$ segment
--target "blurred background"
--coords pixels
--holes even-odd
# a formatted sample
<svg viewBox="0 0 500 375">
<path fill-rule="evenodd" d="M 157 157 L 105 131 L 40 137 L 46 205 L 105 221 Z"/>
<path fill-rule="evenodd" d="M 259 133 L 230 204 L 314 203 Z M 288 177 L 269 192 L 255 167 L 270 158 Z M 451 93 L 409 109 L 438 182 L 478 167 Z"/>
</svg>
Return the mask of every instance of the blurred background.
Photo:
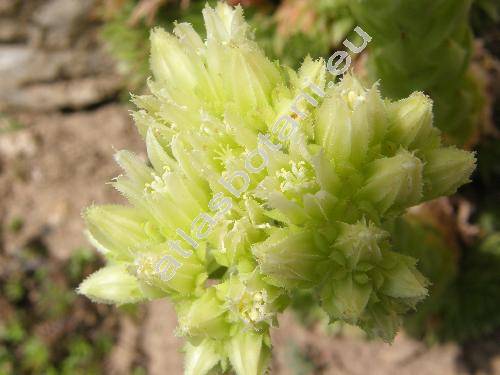
<svg viewBox="0 0 500 375">
<path fill-rule="evenodd" d="M 100 266 L 102 261 L 83 236 L 82 208 L 93 204 L 124 201 L 107 183 L 120 172 L 111 157 L 116 149 L 128 148 L 145 157 L 145 147 L 130 119 L 129 92 L 142 92 L 148 74 L 148 30 L 157 24 L 171 30 L 173 20 L 189 21 L 202 33 L 201 0 L 0 0 L 0 374 L 182 374 L 182 341 L 175 336 L 176 317 L 168 301 L 157 301 L 141 306 L 114 307 L 94 304 L 74 292 L 81 280 Z M 464 87 L 450 89 L 451 94 L 430 90 L 439 112 L 442 98 L 459 97 L 465 88 L 475 114 L 459 129 L 442 128 L 449 142 L 478 151 L 479 164 L 472 183 L 453 196 L 413 209 L 397 226 L 396 246 L 420 259 L 420 270 L 433 281 L 431 296 L 405 322 L 405 327 L 393 345 L 367 340 L 362 333 L 351 327 L 336 325 L 328 327 L 320 311 L 309 311 L 311 295 L 297 296 L 294 309 L 281 317 L 280 328 L 273 331 L 274 353 L 272 374 L 500 374 L 500 145 L 498 127 L 500 123 L 500 20 L 498 0 L 477 0 L 467 10 L 464 21 L 475 36 L 465 48 Z M 296 69 L 306 55 L 327 58 L 363 20 L 344 0 L 242 0 L 229 2 L 242 5 L 258 41 L 269 55 Z M 357 74 L 375 79 L 369 54 L 384 53 L 385 45 L 375 42 L 355 63 Z M 450 40 L 444 37 L 442 45 L 450 45 Z M 446 114 L 436 120 L 446 122 Z"/>
</svg>

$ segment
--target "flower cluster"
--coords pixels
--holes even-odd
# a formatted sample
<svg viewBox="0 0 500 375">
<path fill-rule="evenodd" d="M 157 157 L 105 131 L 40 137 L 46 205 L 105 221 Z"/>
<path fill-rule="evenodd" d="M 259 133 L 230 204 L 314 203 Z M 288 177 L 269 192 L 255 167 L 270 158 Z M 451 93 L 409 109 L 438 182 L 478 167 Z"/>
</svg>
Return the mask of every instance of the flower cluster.
<svg viewBox="0 0 500 375">
<path fill-rule="evenodd" d="M 324 61 L 307 58 L 297 73 L 267 59 L 252 39 L 241 9 L 221 4 L 214 9 L 207 6 L 203 12 L 207 34 L 203 41 L 189 24 L 177 24 L 173 35 L 156 28 L 151 34 L 151 66 L 154 78 L 148 82 L 151 95 L 133 97 L 138 109 L 134 114 L 135 123 L 146 142 L 149 166 L 127 150 L 118 152 L 115 158 L 125 172 L 112 183 L 128 199 L 132 206 L 91 206 L 85 213 L 90 241 L 105 255 L 109 264 L 81 283 L 79 291 L 95 301 L 120 304 L 167 297 L 175 304 L 179 323 L 178 333 L 186 338 L 186 374 L 202 375 L 218 367 L 221 371 L 231 366 L 240 375 L 262 374 L 267 367 L 271 347 L 269 329 L 277 324 L 277 315 L 289 305 L 291 291 L 298 288 L 314 290 L 319 303 L 332 320 L 359 325 L 371 335 L 390 341 L 394 337 L 402 314 L 427 295 L 427 282 L 416 268 L 416 260 L 392 249 L 388 224 L 408 208 L 426 200 L 452 193 L 467 181 L 476 163 L 473 154 L 441 145 L 439 131 L 433 127 L 432 102 L 420 92 L 396 103 L 382 99 L 377 87 L 365 88 L 352 76 L 346 76 L 340 83 L 329 85 Z M 314 100 L 305 100 L 301 93 L 312 84 L 325 95 L 316 95 Z M 283 117 L 298 127 L 284 132 Z M 264 168 L 258 167 L 259 158 L 266 161 Z"/>
</svg>

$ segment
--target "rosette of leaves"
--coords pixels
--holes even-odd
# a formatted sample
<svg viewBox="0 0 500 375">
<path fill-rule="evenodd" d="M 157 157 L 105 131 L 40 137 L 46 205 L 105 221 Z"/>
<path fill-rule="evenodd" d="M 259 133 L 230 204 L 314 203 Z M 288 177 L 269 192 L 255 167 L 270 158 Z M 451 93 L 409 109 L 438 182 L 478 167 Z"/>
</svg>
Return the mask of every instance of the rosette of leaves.
<svg viewBox="0 0 500 375">
<path fill-rule="evenodd" d="M 479 130 L 482 112 L 485 105 L 485 89 L 480 77 L 476 77 L 473 70 L 469 67 L 472 54 L 472 33 L 468 22 L 471 0 L 429 0 L 416 2 L 371 0 L 367 1 L 356 0 L 348 2 L 354 18 L 373 39 L 367 65 L 370 78 L 374 81 L 380 79 L 382 92 L 391 98 L 398 99 L 405 97 L 415 90 L 423 91 L 431 97 L 435 104 L 435 125 L 444 132 L 449 142 L 462 145 L 474 143 L 474 138 Z"/>
<path fill-rule="evenodd" d="M 129 200 L 130 206 L 110 205 L 91 207 L 85 211 L 89 238 L 108 260 L 108 265 L 84 280 L 78 291 L 97 302 L 121 304 L 168 297 L 176 307 L 179 324 L 178 333 L 186 338 L 186 374 L 201 374 L 233 368 L 239 375 L 262 374 L 267 367 L 271 348 L 269 329 L 277 324 L 277 315 L 287 307 L 293 290 L 312 290 L 331 321 L 343 321 L 363 327 L 369 334 L 391 342 L 400 323 L 400 316 L 427 295 L 427 282 L 416 268 L 417 259 L 400 254 L 391 247 L 391 236 L 384 226 L 413 205 L 453 192 L 467 181 L 476 163 L 472 153 L 441 145 L 439 131 L 432 125 L 432 100 L 418 92 L 397 103 L 382 99 L 377 87 L 364 88 L 353 76 L 346 76 L 340 83 L 329 85 L 324 61 L 307 58 L 297 72 L 269 60 L 252 38 L 240 7 L 234 8 L 221 3 L 216 8 L 206 7 L 203 11 L 207 39 L 203 40 L 189 23 L 176 24 L 173 35 L 158 28 L 151 31 L 151 67 L 154 77 L 147 82 L 151 94 L 134 97 L 134 120 L 146 143 L 149 166 L 129 151 L 119 151 L 115 158 L 125 172 L 112 183 Z M 304 91 L 314 95 L 305 100 Z"/>
</svg>

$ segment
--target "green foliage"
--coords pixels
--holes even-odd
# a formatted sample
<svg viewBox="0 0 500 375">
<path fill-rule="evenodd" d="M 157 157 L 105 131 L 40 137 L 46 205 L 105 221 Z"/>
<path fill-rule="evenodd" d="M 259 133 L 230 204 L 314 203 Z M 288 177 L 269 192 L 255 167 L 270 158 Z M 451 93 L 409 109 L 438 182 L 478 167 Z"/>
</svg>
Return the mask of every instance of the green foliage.
<svg viewBox="0 0 500 375">
<path fill-rule="evenodd" d="M 16 344 L 22 341 L 26 334 L 19 320 L 14 318 L 2 324 L 6 324 L 1 328 L 0 333 L 0 338 L 5 341 L 11 343 Z"/>
<path fill-rule="evenodd" d="M 45 255 L 46 251 L 41 243 L 34 242 L 29 246 L 22 249 L 14 256 L 4 256 L 10 267 L 0 272 L 0 295 L 7 297 L 2 301 L 4 309 L 0 318 L 0 374 L 100 374 L 103 370 L 103 360 L 112 347 L 114 333 L 108 328 L 99 326 L 103 316 L 90 304 L 75 296 L 74 289 L 78 280 L 94 270 L 98 263 L 95 255 L 87 249 L 76 250 L 74 254 L 67 262 L 51 263 Z M 89 319 L 94 322 L 89 327 L 87 322 L 80 319 Z M 65 274 L 67 269 L 71 275 Z"/>
<path fill-rule="evenodd" d="M 371 80 L 381 80 L 382 91 L 391 98 L 399 99 L 416 90 L 426 92 L 435 102 L 435 122 L 437 127 L 445 132 L 450 141 L 459 144 L 467 143 L 475 134 L 479 125 L 479 116 L 484 105 L 484 96 L 481 85 L 468 68 L 472 53 L 472 36 L 468 19 L 471 0 L 431 0 L 415 2 L 395 1 L 388 6 L 386 1 L 376 0 L 363 1 L 356 0 L 349 3 L 356 21 L 373 37 L 368 63 Z"/>
<path fill-rule="evenodd" d="M 489 27 L 494 27 L 500 20 L 500 3 L 495 0 L 475 0 L 473 4 L 472 12 L 471 17 L 471 22 L 474 29 L 481 33 L 481 32 Z"/>
<path fill-rule="evenodd" d="M 19 232 L 22 228 L 24 224 L 24 222 L 22 218 L 15 218 L 10 222 L 9 226 L 9 230 L 15 233 Z"/>
<path fill-rule="evenodd" d="M 23 124 L 22 124 L 18 121 L 14 119 L 10 116 L 4 113 L 0 112 L 0 135 L 20 130 L 24 128 Z"/>
<path fill-rule="evenodd" d="M 36 373 L 42 372 L 44 368 L 48 365 L 49 361 L 49 351 L 45 344 L 39 339 L 35 336 L 31 336 L 22 346 L 23 357 L 22 362 L 24 370 L 30 370 Z"/>
<path fill-rule="evenodd" d="M 464 341 L 468 339 L 480 337 L 489 333 L 500 326 L 500 310 L 498 303 L 500 296 L 500 278 L 498 270 L 500 269 L 500 254 L 493 254 L 481 248 L 471 248 L 464 252 L 457 278 L 442 299 L 447 302 L 442 304 L 436 314 L 439 319 L 437 326 L 429 333 L 435 335 L 442 340 Z"/>
</svg>

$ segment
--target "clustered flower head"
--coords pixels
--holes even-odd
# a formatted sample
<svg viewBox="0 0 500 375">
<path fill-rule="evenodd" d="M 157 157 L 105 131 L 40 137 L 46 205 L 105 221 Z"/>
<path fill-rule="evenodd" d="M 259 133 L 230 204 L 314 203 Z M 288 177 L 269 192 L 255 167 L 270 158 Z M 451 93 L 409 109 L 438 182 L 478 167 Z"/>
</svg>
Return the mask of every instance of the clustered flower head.
<svg viewBox="0 0 500 375">
<path fill-rule="evenodd" d="M 416 269 L 416 260 L 391 248 L 390 223 L 408 208 L 426 200 L 452 193 L 468 179 L 476 163 L 473 154 L 441 145 L 439 131 L 433 127 L 432 101 L 420 92 L 395 103 L 382 99 L 377 87 L 365 88 L 350 74 L 335 84 L 329 84 L 324 61 L 306 58 L 298 73 L 269 60 L 254 42 L 241 10 L 221 3 L 214 9 L 207 6 L 203 12 L 207 34 L 205 41 L 186 23 L 177 24 L 172 35 L 158 28 L 152 31 L 150 95 L 133 97 L 138 109 L 134 114 L 135 122 L 147 145 L 148 165 L 129 151 L 119 151 L 115 158 L 125 172 L 112 183 L 131 202 L 130 206 L 105 205 L 88 208 L 85 213 L 90 241 L 107 257 L 108 265 L 83 281 L 78 290 L 96 302 L 122 304 L 167 297 L 175 304 L 179 323 L 177 333 L 186 338 L 186 373 L 199 375 L 232 368 L 240 375 L 262 374 L 266 370 L 270 354 L 270 328 L 277 325 L 277 315 L 288 306 L 293 289 L 311 289 L 332 321 L 342 321 L 362 327 L 368 334 L 391 342 L 399 325 L 401 315 L 427 295 L 427 281 Z"/>
</svg>

